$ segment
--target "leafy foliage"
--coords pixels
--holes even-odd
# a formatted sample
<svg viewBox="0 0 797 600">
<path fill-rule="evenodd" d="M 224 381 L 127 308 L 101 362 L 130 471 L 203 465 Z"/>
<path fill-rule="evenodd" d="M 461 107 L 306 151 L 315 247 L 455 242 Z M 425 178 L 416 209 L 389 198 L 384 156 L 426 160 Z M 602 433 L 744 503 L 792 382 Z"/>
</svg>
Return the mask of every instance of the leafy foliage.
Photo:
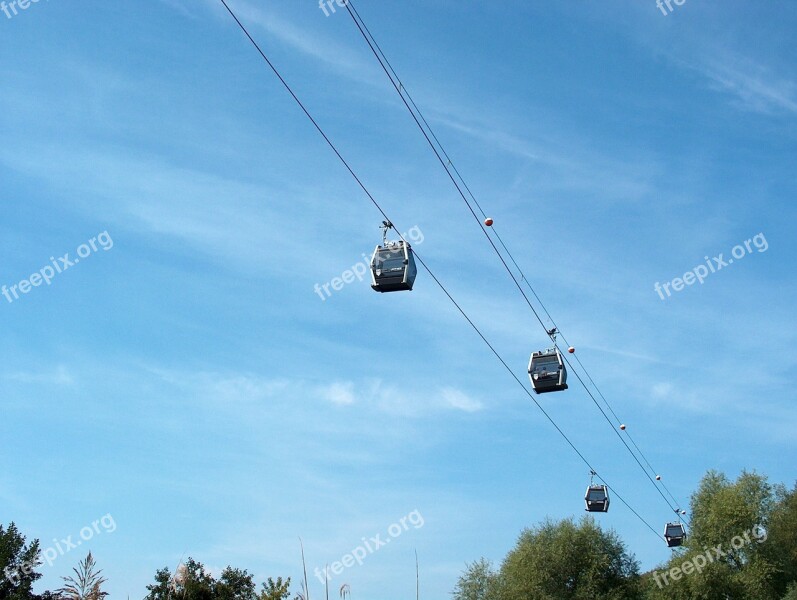
<svg viewBox="0 0 797 600">
<path fill-rule="evenodd" d="M 708 471 L 691 500 L 691 527 L 683 547 L 678 549 L 667 563 L 639 577 L 637 563 L 614 532 L 604 532 L 587 516 L 577 524 L 572 520 L 548 522 L 522 532 L 515 547 L 506 557 L 497 572 L 485 558 L 468 565 L 452 593 L 455 600 L 647 599 L 652 600 L 797 600 L 797 484 L 791 491 L 780 485 L 771 485 L 763 475 L 744 471 L 734 482 L 720 472 Z"/>
<path fill-rule="evenodd" d="M 33 583 L 42 576 L 35 569 L 40 565 L 39 556 L 40 549 L 38 540 L 34 540 L 26 545 L 26 539 L 19 531 L 13 521 L 6 529 L 0 524 L 0 600 L 28 600 L 36 597 L 32 591 Z"/>
<path fill-rule="evenodd" d="M 259 592 L 258 599 L 261 600 L 287 600 L 290 595 L 289 587 L 290 587 L 291 578 L 289 577 L 284 582 L 281 577 L 278 577 L 276 581 L 269 577 L 267 581 L 261 584 L 263 589 Z"/>
<path fill-rule="evenodd" d="M 493 569 L 490 562 L 483 558 L 469 565 L 468 565 L 465 573 L 460 577 L 453 593 L 454 597 L 458 600 L 494 600 L 497 590 L 497 575 Z"/>
<path fill-rule="evenodd" d="M 618 600 L 640 598 L 638 564 L 614 532 L 604 532 L 589 516 L 576 523 L 571 519 L 558 522 L 547 521 L 537 527 L 522 532 L 514 549 L 509 552 L 498 573 L 492 571 L 488 562 L 482 560 L 471 565 L 458 583 L 454 594 L 455 600 L 529 600 L 554 598 L 581 600 Z"/>
<path fill-rule="evenodd" d="M 690 531 L 683 548 L 668 563 L 645 578 L 648 598 L 725 600 L 729 598 L 744 600 L 781 600 L 797 574 L 797 499 L 794 491 L 788 492 L 781 486 L 771 486 L 765 477 L 755 473 L 743 472 L 734 483 L 723 474 L 711 471 L 705 475 L 691 501 L 692 518 Z M 677 574 L 673 579 L 672 569 L 689 569 L 688 575 Z"/>
<path fill-rule="evenodd" d="M 263 584 L 261 591 L 257 593 L 253 575 L 244 570 L 230 567 L 225 568 L 218 579 L 214 579 L 201 564 L 190 557 L 172 576 L 168 568 L 158 570 L 155 577 L 155 583 L 147 586 L 148 594 L 145 600 L 286 600 L 290 595 L 290 577 L 286 581 L 279 577 L 275 582 L 271 577 Z"/>
<path fill-rule="evenodd" d="M 768 525 L 768 539 L 762 550 L 769 560 L 778 566 L 780 573 L 779 589 L 792 584 L 793 594 L 797 595 L 797 485 L 790 491 L 780 488 L 776 490 L 778 501 L 771 513 Z"/>
</svg>

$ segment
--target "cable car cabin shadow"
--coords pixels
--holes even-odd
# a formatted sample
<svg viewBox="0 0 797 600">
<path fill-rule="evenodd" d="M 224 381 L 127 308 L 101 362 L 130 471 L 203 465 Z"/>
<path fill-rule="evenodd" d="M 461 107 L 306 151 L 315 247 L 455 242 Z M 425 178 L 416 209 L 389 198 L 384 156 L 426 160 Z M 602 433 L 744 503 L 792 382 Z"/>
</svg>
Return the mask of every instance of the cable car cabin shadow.
<svg viewBox="0 0 797 600">
<path fill-rule="evenodd" d="M 665 527 L 664 537 L 667 543 L 668 547 L 678 547 L 682 545 L 685 537 L 685 531 L 682 523 L 678 522 L 676 523 L 668 523 Z"/>
<path fill-rule="evenodd" d="M 412 249 L 410 245 L 403 240 L 387 242 L 376 247 L 371 261 L 372 289 L 379 292 L 411 291 L 417 274 L 417 270 Z"/>
<path fill-rule="evenodd" d="M 603 485 L 590 485 L 587 489 L 585 496 L 585 504 L 587 512 L 608 512 L 610 501 L 608 494 L 607 486 Z"/>
<path fill-rule="evenodd" d="M 557 391 L 562 391 L 568 389 L 568 385 L 566 383 L 567 373 L 560 351 L 555 347 L 542 351 L 536 351 L 532 353 L 528 368 L 529 375 L 534 391 L 538 394 Z"/>
</svg>

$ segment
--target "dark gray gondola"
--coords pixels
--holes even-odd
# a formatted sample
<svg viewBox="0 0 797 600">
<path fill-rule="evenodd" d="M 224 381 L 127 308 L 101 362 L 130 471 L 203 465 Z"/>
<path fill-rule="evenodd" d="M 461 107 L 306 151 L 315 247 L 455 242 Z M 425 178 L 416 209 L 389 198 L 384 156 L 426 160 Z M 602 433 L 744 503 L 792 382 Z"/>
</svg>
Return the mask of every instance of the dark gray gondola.
<svg viewBox="0 0 797 600">
<path fill-rule="evenodd" d="M 560 352 L 556 347 L 543 351 L 536 351 L 532 353 L 528 368 L 529 375 L 534 391 L 538 394 L 549 392 L 560 391 L 568 389 L 568 385 L 566 384 L 567 372 Z"/>
<path fill-rule="evenodd" d="M 668 547 L 678 547 L 682 545 L 685 535 L 683 524 L 679 522 L 667 523 L 665 527 L 664 537 L 667 543 Z"/>
<path fill-rule="evenodd" d="M 383 225 L 383 244 L 376 247 L 371 260 L 372 289 L 379 292 L 411 291 L 417 274 L 417 270 L 412 249 L 409 243 L 402 240 L 396 241 L 386 241 L 387 229 L 392 228 L 392 224 L 386 221 Z"/>
<path fill-rule="evenodd" d="M 585 500 L 586 510 L 590 512 L 608 512 L 610 501 L 607 486 L 605 485 L 590 485 L 587 489 L 585 496 Z"/>
</svg>

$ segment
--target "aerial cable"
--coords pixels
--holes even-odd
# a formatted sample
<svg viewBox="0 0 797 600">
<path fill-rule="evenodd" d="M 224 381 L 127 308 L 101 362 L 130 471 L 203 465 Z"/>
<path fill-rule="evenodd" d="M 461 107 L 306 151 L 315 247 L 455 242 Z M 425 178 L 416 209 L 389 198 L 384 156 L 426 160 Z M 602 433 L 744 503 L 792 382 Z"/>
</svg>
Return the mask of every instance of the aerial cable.
<svg viewBox="0 0 797 600">
<path fill-rule="evenodd" d="M 550 333 L 496 246 L 490 237 L 465 194 L 453 175 L 449 167 L 455 172 L 482 215 L 487 216 L 422 113 L 355 7 L 351 0 L 346 3 L 346 8 L 355 24 L 425 138 L 473 216 L 528 305 L 550 338 Z M 570 361 L 564 357 L 586 391 L 623 444 L 669 507 L 674 511 L 679 512 L 662 492 L 658 485 L 663 486 L 676 505 L 679 504 L 652 466 L 639 447 L 623 427 L 620 430 L 625 432 L 656 478 L 655 481 L 628 444 L 617 430 L 586 384 L 571 365 Z M 494 231 L 496 237 L 552 323 L 553 319 L 499 235 Z M 580 360 L 576 357 L 579 364 L 617 421 L 621 424 L 620 420 Z"/>
<path fill-rule="evenodd" d="M 339 151 L 289 85 L 225 0 L 219 0 L 248 39 L 258 52 L 316 129 L 333 151 L 380 213 L 388 222 L 393 223 L 379 204 Z M 549 414 L 535 398 L 477 326 L 421 257 L 415 253 L 417 259 L 439 287 L 516 382 L 535 404 L 563 438 L 585 464 L 589 467 L 591 471 L 595 471 L 591 464 Z M 622 496 L 599 475 L 597 475 L 628 509 L 653 532 L 656 537 L 664 539 Z M 403 236 L 398 232 L 399 237 L 403 240 Z"/>
</svg>

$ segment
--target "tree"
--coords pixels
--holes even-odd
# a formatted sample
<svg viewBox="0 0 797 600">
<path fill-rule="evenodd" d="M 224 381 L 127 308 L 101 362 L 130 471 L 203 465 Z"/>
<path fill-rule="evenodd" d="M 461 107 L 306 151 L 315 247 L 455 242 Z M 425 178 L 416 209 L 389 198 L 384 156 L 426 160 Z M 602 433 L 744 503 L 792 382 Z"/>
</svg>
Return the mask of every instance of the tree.
<svg viewBox="0 0 797 600">
<path fill-rule="evenodd" d="M 776 568 L 771 575 L 771 582 L 774 592 L 773 597 L 793 599 L 797 600 L 797 484 L 793 489 L 789 491 L 783 486 L 774 486 L 774 494 L 775 501 L 766 523 L 766 529 L 767 539 L 765 544 L 761 544 L 760 555 Z"/>
<path fill-rule="evenodd" d="M 768 537 L 765 545 L 762 545 L 762 550 L 770 561 L 777 565 L 779 569 L 777 588 L 779 592 L 791 585 L 793 594 L 797 599 L 797 484 L 790 492 L 782 488 L 776 489 L 777 503 L 773 509 L 767 525 Z"/>
<path fill-rule="evenodd" d="M 40 573 L 36 572 L 36 568 L 40 565 L 39 556 L 40 549 L 38 540 L 34 540 L 26 545 L 26 539 L 19 531 L 13 521 L 6 529 L 0 524 L 0 600 L 25 600 L 36 598 L 32 591 L 33 583 L 41 577 Z"/>
<path fill-rule="evenodd" d="M 155 578 L 155 584 L 147 586 L 148 593 L 147 600 L 216 600 L 216 583 L 212 576 L 206 572 L 204 566 L 190 557 L 184 565 L 180 566 L 173 577 L 168 568 L 157 570 Z"/>
<path fill-rule="evenodd" d="M 786 594 L 783 598 L 782 600 L 797 600 L 797 584 L 792 584 L 788 589 L 787 593 Z"/>
<path fill-rule="evenodd" d="M 453 593 L 455 599 L 460 600 L 491 600 L 495 597 L 497 590 L 497 575 L 494 571 L 490 562 L 483 558 L 469 565 L 468 564 L 466 571 L 459 579 Z"/>
<path fill-rule="evenodd" d="M 498 573 L 494 573 L 485 559 L 474 563 L 460 579 L 454 594 L 455 600 L 546 600 L 551 599 L 596 600 L 627 600 L 640 598 L 638 564 L 614 532 L 604 532 L 592 518 L 584 516 L 577 525 L 572 518 L 558 522 L 546 521 L 541 525 L 522 532 L 515 547 L 505 558 Z"/>
<path fill-rule="evenodd" d="M 721 473 L 709 471 L 703 478 L 698 489 L 691 498 L 691 527 L 682 550 L 676 553 L 668 563 L 645 578 L 648 598 L 673 600 L 697 598 L 723 600 L 727 598 L 758 600 L 779 600 L 786 594 L 790 582 L 794 582 L 797 546 L 797 501 L 793 492 L 788 494 L 782 486 L 771 486 L 765 477 L 755 473 L 743 472 L 734 483 Z"/>
<path fill-rule="evenodd" d="M 278 577 L 276 581 L 269 577 L 267 581 L 261 584 L 263 589 L 260 592 L 258 596 L 258 600 L 287 600 L 290 595 L 289 589 L 291 581 L 290 576 L 284 582 L 281 577 Z"/>
<path fill-rule="evenodd" d="M 62 577 L 65 585 L 56 592 L 68 600 L 103 600 L 108 594 L 102 590 L 102 584 L 106 582 L 105 578 L 101 576 L 102 571 L 96 569 L 96 563 L 90 551 L 86 558 L 78 563 L 78 567 L 73 569 L 75 576 Z"/>
<path fill-rule="evenodd" d="M 262 584 L 262 589 L 258 594 L 253 576 L 246 571 L 228 566 L 222 572 L 218 580 L 205 570 L 204 566 L 190 557 L 184 565 L 180 566 L 173 577 L 167 567 L 156 571 L 155 583 L 147 586 L 148 594 L 145 600 L 285 600 L 289 596 L 290 577 L 284 582 L 281 577 L 275 581 L 269 577 L 268 582 Z"/>
<path fill-rule="evenodd" d="M 257 595 L 255 591 L 256 585 L 252 576 L 245 570 L 236 569 L 229 566 L 225 568 L 215 586 L 215 593 L 214 597 L 218 600 L 257 600 Z"/>
</svg>

